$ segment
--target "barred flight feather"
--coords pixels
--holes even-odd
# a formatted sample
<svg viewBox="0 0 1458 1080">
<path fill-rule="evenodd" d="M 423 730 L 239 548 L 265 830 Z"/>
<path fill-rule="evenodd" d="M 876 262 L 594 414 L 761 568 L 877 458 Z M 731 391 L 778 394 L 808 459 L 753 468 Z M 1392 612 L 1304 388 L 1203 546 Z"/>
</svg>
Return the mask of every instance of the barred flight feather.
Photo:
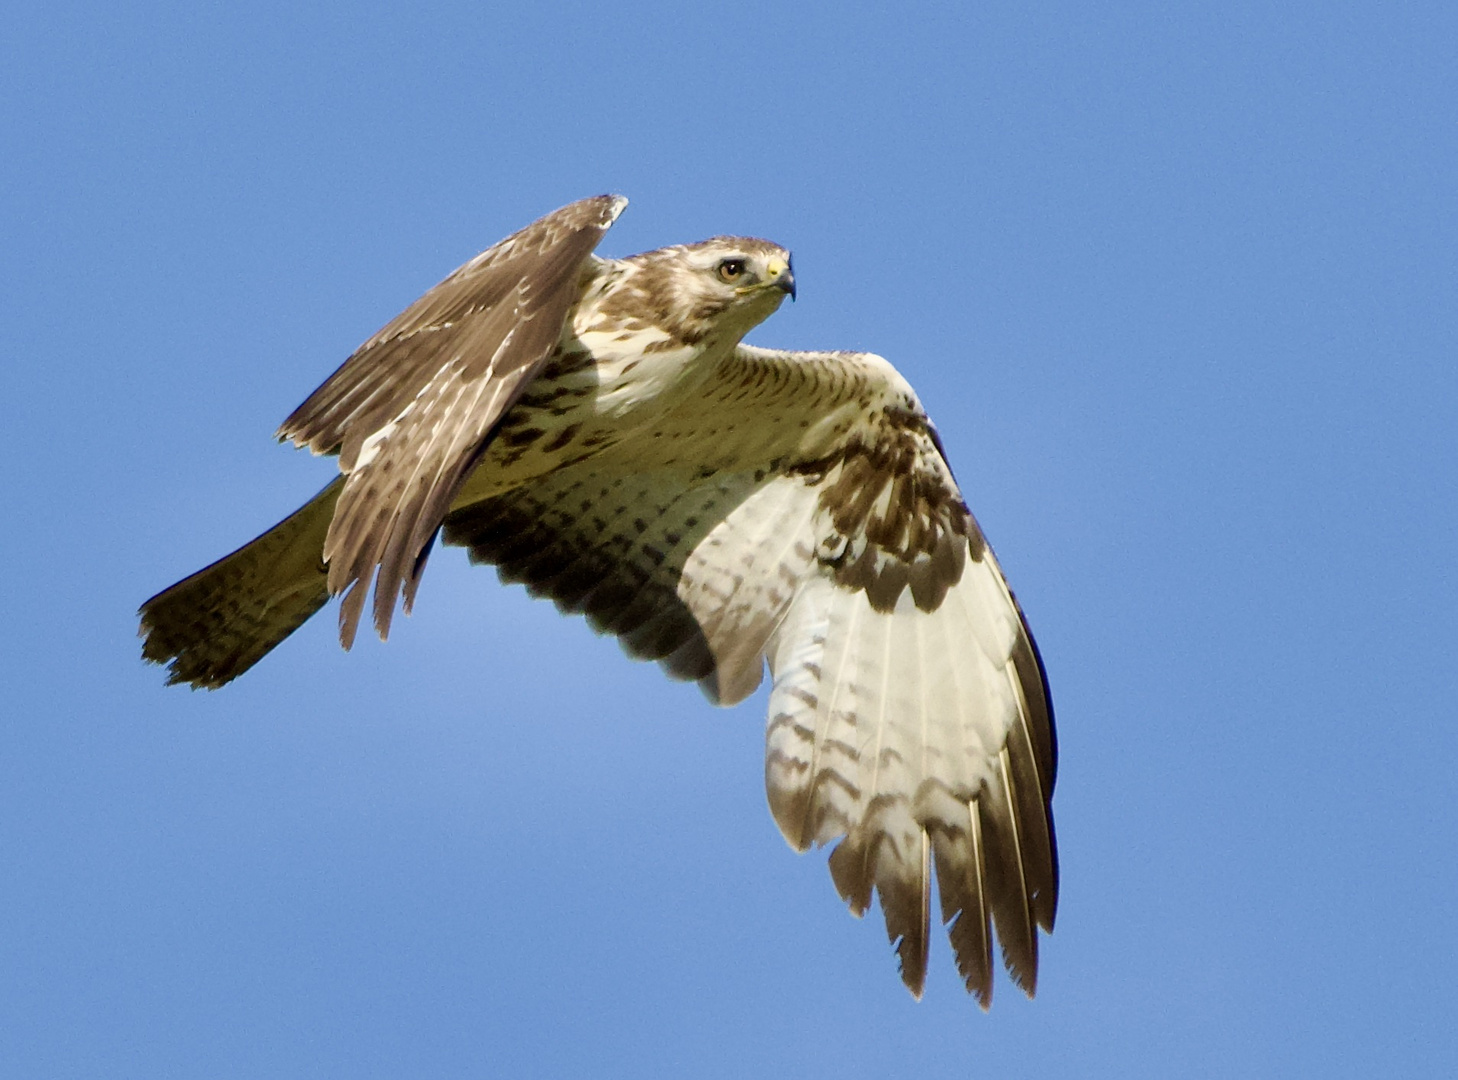
<svg viewBox="0 0 1458 1080">
<path fill-rule="evenodd" d="M 769 354 L 759 349 L 742 366 L 723 365 L 690 401 L 634 440 L 528 485 L 455 511 L 446 521 L 446 541 L 469 546 L 474 560 L 497 563 L 503 580 L 516 581 L 619 638 L 631 656 L 660 661 L 673 676 L 697 680 L 711 700 L 732 704 L 758 686 L 766 659 L 773 677 L 766 740 L 766 783 L 773 816 L 795 849 L 839 841 L 829 863 L 838 890 L 857 915 L 879 898 L 907 986 L 919 994 L 925 978 L 932 865 L 936 865 L 942 909 L 964 981 L 985 1005 L 990 1001 L 994 926 L 1014 981 L 1031 993 L 1036 973 L 1036 925 L 1050 929 L 1057 888 L 1051 826 L 1051 728 L 1038 665 L 1021 616 L 914 400 L 878 357 L 837 356 L 859 398 L 875 392 L 895 404 L 830 437 L 775 420 L 794 416 L 794 404 L 761 388 L 796 384 L 780 366 L 817 365 L 818 354 Z M 688 470 L 686 462 L 743 462 L 760 463 L 753 471 Z M 756 412 L 759 424 L 734 425 L 735 409 Z"/>
<path fill-rule="evenodd" d="M 550 359 L 577 295 L 583 264 L 626 203 L 618 197 L 603 196 L 570 205 L 506 239 L 453 273 L 370 339 L 285 421 L 278 435 L 320 453 L 339 452 L 341 467 L 348 475 L 325 546 L 330 593 L 344 595 L 340 613 L 340 639 L 347 649 L 353 641 L 369 587 L 375 586 L 374 624 L 381 637 L 387 637 L 395 602 L 403 589 L 407 607 L 412 603 L 434 533 L 501 418 Z M 368 440 L 371 453 L 360 457 Z"/>
</svg>

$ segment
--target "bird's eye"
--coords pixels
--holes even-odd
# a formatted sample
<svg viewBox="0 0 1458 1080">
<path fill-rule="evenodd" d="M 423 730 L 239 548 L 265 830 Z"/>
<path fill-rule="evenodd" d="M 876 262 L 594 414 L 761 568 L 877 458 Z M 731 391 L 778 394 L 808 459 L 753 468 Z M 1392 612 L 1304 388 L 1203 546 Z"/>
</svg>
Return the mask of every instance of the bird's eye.
<svg viewBox="0 0 1458 1080">
<path fill-rule="evenodd" d="M 746 261 L 741 258 L 726 258 L 719 263 L 718 270 L 718 275 L 725 283 L 732 283 L 743 277 L 746 271 Z"/>
</svg>

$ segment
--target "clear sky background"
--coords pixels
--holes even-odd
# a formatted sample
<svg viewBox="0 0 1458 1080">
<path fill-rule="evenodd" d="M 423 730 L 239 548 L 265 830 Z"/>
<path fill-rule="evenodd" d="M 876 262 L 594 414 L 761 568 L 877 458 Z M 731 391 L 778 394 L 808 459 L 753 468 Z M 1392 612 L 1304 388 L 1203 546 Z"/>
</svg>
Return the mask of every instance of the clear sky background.
<svg viewBox="0 0 1458 1080">
<path fill-rule="evenodd" d="M 750 1076 L 1452 1076 L 1458 1069 L 1455 906 L 1458 395 L 1458 10 L 1451 3 L 603 4 L 84 4 L 20 2 L 0 35 L 0 396 L 4 418 L 0 746 L 0 1075 L 32 1077 Z M 634 200 L 601 249 L 614 256 L 726 232 L 764 235 L 794 249 L 801 296 L 750 337 L 757 344 L 881 351 L 917 386 L 1040 638 L 1059 716 L 1062 903 L 1033 1003 L 1002 978 L 987 1016 L 963 993 L 941 938 L 921 1004 L 904 992 L 877 913 L 857 923 L 834 894 L 822 853 L 794 856 L 773 826 L 762 793 L 763 696 L 725 712 L 446 548 L 432 558 L 414 617 L 342 654 L 325 614 L 239 683 L 213 695 L 170 687 L 138 657 L 134 610 L 151 593 L 260 532 L 323 484 L 333 465 L 274 444 L 273 427 L 360 342 L 439 277 L 490 243 L 564 202 L 609 190 Z"/>
</svg>

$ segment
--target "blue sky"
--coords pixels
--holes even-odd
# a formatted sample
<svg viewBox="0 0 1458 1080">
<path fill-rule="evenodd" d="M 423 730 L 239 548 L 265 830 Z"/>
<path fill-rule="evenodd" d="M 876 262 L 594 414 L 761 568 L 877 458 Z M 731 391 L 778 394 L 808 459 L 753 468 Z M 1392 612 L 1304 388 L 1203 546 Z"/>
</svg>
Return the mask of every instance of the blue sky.
<svg viewBox="0 0 1458 1080">
<path fill-rule="evenodd" d="M 19 1076 L 1012 1076 L 1453 1075 L 1456 724 L 1454 718 L 1458 224 L 1458 14 L 1441 3 L 885 5 L 128 5 L 21 2 L 0 41 L 0 383 L 7 437 L 0 552 L 11 575 L 0 633 L 0 1073 Z M 764 235 L 794 249 L 801 298 L 750 337 L 759 344 L 873 349 L 892 359 L 919 389 L 1041 641 L 1059 716 L 1062 902 L 1033 1003 L 1001 980 L 988 1016 L 967 999 L 938 940 L 924 1002 L 904 993 L 877 916 L 856 923 L 836 898 L 820 853 L 797 858 L 778 837 L 762 795 L 763 696 L 724 712 L 449 550 L 433 557 L 413 619 L 343 655 L 325 616 L 222 693 L 170 689 L 138 659 L 134 611 L 144 597 L 259 532 L 323 484 L 331 466 L 273 443 L 275 425 L 361 341 L 454 265 L 543 212 L 602 190 L 634 200 L 602 249 L 615 255 L 726 232 Z"/>
</svg>

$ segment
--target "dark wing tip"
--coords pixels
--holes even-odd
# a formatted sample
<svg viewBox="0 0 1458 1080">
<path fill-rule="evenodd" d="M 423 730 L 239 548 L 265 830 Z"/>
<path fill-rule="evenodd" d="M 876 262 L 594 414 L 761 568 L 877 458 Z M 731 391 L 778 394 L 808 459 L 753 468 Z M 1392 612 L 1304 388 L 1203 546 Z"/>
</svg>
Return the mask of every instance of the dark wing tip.
<svg viewBox="0 0 1458 1080">
<path fill-rule="evenodd" d="M 603 227 L 609 226 L 615 222 L 617 218 L 627 206 L 629 201 L 626 197 L 619 194 L 606 194 L 595 197 L 592 201 L 601 205 L 603 217 Z"/>
<path fill-rule="evenodd" d="M 604 231 L 612 225 L 628 204 L 628 199 L 622 195 L 607 193 L 582 199 L 566 205 L 540 219 L 535 225 L 548 224 L 573 230 L 595 227 Z"/>
</svg>

